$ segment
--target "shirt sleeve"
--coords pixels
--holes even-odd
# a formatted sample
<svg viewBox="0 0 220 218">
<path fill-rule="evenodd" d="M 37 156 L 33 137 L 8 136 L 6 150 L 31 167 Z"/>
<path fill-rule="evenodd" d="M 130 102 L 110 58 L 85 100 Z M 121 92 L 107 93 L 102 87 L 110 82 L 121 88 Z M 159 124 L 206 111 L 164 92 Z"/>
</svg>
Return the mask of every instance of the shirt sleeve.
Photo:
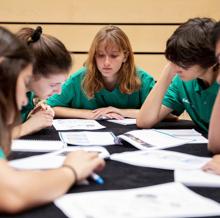
<svg viewBox="0 0 220 218">
<path fill-rule="evenodd" d="M 185 108 L 181 100 L 180 94 L 180 90 L 182 85 L 182 82 L 178 76 L 175 76 L 172 82 L 168 88 L 168 89 L 164 97 L 162 104 L 167 107 L 175 111 L 175 114 L 179 115 L 182 114 L 185 109 Z"/>
</svg>

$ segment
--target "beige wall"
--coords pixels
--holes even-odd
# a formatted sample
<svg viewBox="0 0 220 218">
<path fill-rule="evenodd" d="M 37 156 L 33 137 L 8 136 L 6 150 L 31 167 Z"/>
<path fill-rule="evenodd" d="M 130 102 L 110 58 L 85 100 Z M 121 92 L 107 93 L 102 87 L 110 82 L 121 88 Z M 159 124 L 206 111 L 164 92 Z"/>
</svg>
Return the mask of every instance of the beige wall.
<svg viewBox="0 0 220 218">
<path fill-rule="evenodd" d="M 134 1 L 130 0 L 114 0 L 110 1 L 96 0 L 47 0 L 43 1 L 29 0 L 1 0 L 0 15 L 0 24 L 8 28 L 13 31 L 15 31 L 24 26 L 31 26 L 35 27 L 40 24 L 44 28 L 44 32 L 55 36 L 64 42 L 70 52 L 77 52 L 73 55 L 74 61 L 74 65 L 73 72 L 83 64 L 87 54 L 79 54 L 87 51 L 95 34 L 103 25 L 110 24 L 116 24 L 126 32 L 130 39 L 134 52 L 140 54 L 135 54 L 136 64 L 142 67 L 157 79 L 163 66 L 166 62 L 163 53 L 167 39 L 178 26 L 181 23 L 192 17 L 205 16 L 214 18 L 218 20 L 220 12 L 220 0 L 138 0 Z"/>
</svg>

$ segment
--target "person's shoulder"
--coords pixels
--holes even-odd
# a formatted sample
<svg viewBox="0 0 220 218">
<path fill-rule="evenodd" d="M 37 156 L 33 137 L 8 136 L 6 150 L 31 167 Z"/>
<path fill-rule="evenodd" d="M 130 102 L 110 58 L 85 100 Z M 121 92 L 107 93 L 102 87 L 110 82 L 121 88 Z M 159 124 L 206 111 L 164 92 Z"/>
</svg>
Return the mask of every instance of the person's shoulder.
<svg viewBox="0 0 220 218">
<path fill-rule="evenodd" d="M 75 72 L 71 74 L 68 80 L 81 80 L 84 76 L 87 70 L 86 67 L 83 67 L 81 68 Z"/>
<path fill-rule="evenodd" d="M 154 80 L 153 76 L 146 71 L 142 68 L 140 67 L 136 67 L 136 72 L 139 78 L 142 79 L 148 79 L 146 78 L 150 79 L 153 79 Z"/>
</svg>

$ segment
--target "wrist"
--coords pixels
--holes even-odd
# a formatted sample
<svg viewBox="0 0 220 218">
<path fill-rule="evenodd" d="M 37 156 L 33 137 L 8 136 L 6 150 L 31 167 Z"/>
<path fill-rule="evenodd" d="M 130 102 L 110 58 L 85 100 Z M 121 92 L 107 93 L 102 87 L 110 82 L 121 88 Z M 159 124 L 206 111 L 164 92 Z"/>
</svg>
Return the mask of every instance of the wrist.
<svg viewBox="0 0 220 218">
<path fill-rule="evenodd" d="M 74 167 L 70 165 L 66 164 L 63 164 L 61 168 L 64 168 L 69 170 L 73 176 L 73 182 L 71 183 L 75 184 L 77 182 L 78 178 L 77 172 L 76 171 Z"/>
</svg>

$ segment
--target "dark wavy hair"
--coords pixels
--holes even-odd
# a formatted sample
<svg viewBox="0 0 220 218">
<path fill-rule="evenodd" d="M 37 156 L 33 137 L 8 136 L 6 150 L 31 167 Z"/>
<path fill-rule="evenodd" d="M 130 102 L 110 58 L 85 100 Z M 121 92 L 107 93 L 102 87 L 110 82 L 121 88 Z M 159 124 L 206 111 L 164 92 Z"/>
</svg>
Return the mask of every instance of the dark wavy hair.
<svg viewBox="0 0 220 218">
<path fill-rule="evenodd" d="M 188 68 L 194 65 L 198 65 L 203 68 L 206 69 L 212 66 L 216 63 L 215 53 L 211 41 L 211 37 L 213 29 L 216 23 L 213 19 L 209 18 L 193 18 L 184 23 L 177 28 L 168 40 L 166 44 L 165 57 L 170 61 L 174 63 L 183 68 Z"/>
<path fill-rule="evenodd" d="M 30 64 L 32 63 L 32 58 L 27 48 L 21 41 L 16 38 L 16 36 L 6 29 L 0 26 L 0 145 L 3 149 L 6 154 L 10 151 L 11 135 L 11 131 L 14 126 L 18 123 L 20 116 L 16 100 L 16 93 L 17 79 L 20 72 L 24 69 Z M 12 118 L 14 118 L 12 122 L 11 121 Z"/>
</svg>

